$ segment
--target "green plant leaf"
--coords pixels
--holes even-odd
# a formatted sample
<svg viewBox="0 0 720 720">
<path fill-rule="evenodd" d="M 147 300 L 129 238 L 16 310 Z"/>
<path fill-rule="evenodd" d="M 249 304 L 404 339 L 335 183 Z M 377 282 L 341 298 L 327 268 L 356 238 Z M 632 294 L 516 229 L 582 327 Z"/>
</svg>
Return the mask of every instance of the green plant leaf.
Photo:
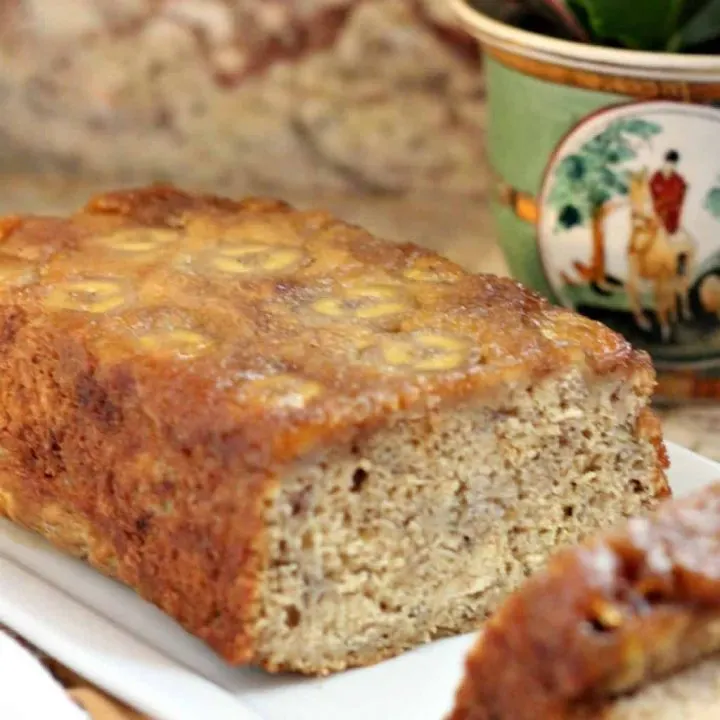
<svg viewBox="0 0 720 720">
<path fill-rule="evenodd" d="M 690 48 L 720 38 L 720 0 L 708 0 L 691 16 L 687 22 L 673 37 L 670 42 L 670 49 L 677 50 L 684 48 Z"/>
<path fill-rule="evenodd" d="M 689 0 L 570 0 L 570 6 L 578 11 L 579 17 L 586 18 L 595 40 L 604 43 L 619 43 L 629 48 L 644 50 L 658 50 L 665 49 L 676 34 L 684 17 Z"/>
<path fill-rule="evenodd" d="M 686 0 L 684 4 L 684 8 L 680 19 L 682 24 L 684 24 L 700 10 L 712 0 Z"/>
</svg>

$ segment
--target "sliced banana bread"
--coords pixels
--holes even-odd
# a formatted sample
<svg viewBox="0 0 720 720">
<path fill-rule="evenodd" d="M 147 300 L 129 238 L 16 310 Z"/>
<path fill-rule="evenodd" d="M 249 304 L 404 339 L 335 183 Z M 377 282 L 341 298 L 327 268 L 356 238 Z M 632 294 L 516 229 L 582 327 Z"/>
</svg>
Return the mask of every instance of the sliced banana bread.
<svg viewBox="0 0 720 720">
<path fill-rule="evenodd" d="M 548 566 L 510 597 L 489 623 L 467 661 L 467 669 L 451 720 L 692 720 L 708 720 L 720 717 L 720 482 L 683 500 L 667 502 L 652 516 L 634 518 L 621 529 L 559 553 Z"/>
</svg>

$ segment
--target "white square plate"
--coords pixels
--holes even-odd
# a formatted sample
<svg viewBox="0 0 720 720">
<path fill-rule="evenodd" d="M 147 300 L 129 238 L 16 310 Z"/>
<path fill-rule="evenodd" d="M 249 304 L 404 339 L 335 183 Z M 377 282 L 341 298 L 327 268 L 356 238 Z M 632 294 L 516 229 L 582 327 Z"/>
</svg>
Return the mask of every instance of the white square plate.
<svg viewBox="0 0 720 720">
<path fill-rule="evenodd" d="M 471 635 L 439 641 L 370 668 L 351 671 L 325 679 L 268 676 L 260 671 L 230 668 L 168 618 L 126 588 L 98 574 L 83 563 L 64 556 L 39 539 L 5 521 L 0 521 L 0 620 L 92 682 L 158 720 L 387 720 L 441 720 L 450 708 L 463 666 L 463 657 L 475 638 Z M 677 446 L 670 446 L 671 465 L 670 478 L 675 495 L 684 495 L 720 478 L 720 466 Z"/>
</svg>

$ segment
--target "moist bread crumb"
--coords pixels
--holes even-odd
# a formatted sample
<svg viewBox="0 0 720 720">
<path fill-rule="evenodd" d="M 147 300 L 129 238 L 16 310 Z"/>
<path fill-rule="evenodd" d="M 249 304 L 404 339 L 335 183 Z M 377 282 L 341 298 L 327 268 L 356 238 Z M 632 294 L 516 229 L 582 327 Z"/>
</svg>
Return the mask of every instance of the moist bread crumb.
<svg viewBox="0 0 720 720">
<path fill-rule="evenodd" d="M 688 667 L 676 673 L 640 688 L 633 694 L 620 697 L 611 705 L 594 714 L 595 720 L 717 720 L 720 716 L 720 655 L 716 653 L 710 657 Z M 580 710 L 574 720 L 591 720 L 592 716 Z"/>
<path fill-rule="evenodd" d="M 321 211 L 298 211 L 279 201 L 253 198 L 242 201 L 189 195 L 170 186 L 100 195 L 70 218 L 14 217 L 0 222 L 0 511 L 134 589 L 231 662 L 318 675 L 375 662 L 437 637 L 472 630 L 559 544 L 572 543 L 602 526 L 653 507 L 668 492 L 659 424 L 648 408 L 655 379 L 648 358 L 605 327 L 548 303 L 511 280 L 473 274 L 417 246 L 388 244 Z"/>
<path fill-rule="evenodd" d="M 663 504 L 654 515 L 631 519 L 623 528 L 561 552 L 505 602 L 488 624 L 468 657 L 465 677 L 459 690 L 451 720 L 631 720 L 673 718 L 695 720 L 720 716 L 720 482 L 687 498 Z"/>
</svg>

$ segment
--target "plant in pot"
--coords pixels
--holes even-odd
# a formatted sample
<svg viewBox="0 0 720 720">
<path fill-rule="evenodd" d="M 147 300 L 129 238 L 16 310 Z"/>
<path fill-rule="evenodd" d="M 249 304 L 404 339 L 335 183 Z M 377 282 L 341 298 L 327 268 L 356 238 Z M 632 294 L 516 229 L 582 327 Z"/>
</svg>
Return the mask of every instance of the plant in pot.
<svg viewBox="0 0 720 720">
<path fill-rule="evenodd" d="M 479 11 L 523 28 L 562 38 L 605 46 L 645 51 L 698 53 L 720 53 L 720 2 L 716 0 L 585 0 L 475 0 L 469 4 Z"/>
<path fill-rule="evenodd" d="M 669 398 L 720 397 L 720 0 L 450 0 L 461 22 L 481 43 L 488 98 L 487 151 L 498 190 L 494 199 L 497 230 L 510 270 L 517 278 L 555 301 L 611 326 L 651 354 L 660 373 L 660 394 Z"/>
</svg>

